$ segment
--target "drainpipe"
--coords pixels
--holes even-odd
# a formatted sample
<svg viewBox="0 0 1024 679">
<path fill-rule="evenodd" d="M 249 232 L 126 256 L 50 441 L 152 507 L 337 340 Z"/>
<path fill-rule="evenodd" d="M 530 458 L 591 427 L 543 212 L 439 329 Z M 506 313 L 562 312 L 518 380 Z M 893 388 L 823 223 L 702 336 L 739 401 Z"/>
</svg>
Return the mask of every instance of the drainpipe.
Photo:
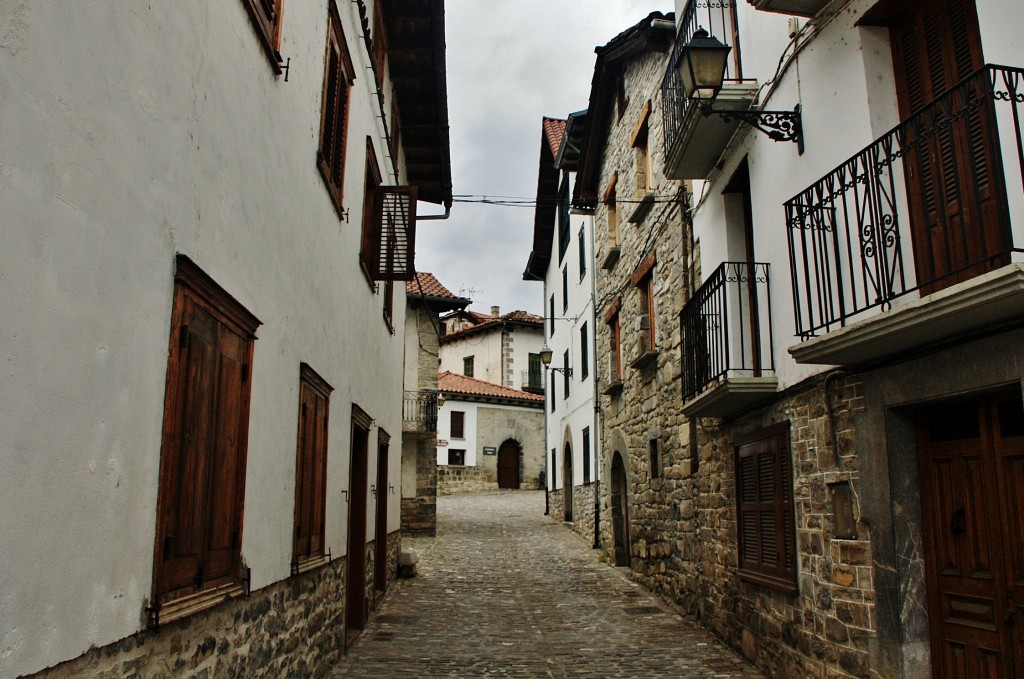
<svg viewBox="0 0 1024 679">
<path fill-rule="evenodd" d="M 451 203 L 445 203 L 445 213 L 438 215 L 416 215 L 416 221 L 422 221 L 445 220 L 449 219 L 451 211 Z"/>
<path fill-rule="evenodd" d="M 545 397 L 543 408 L 544 410 L 544 448 L 543 452 L 545 476 L 544 485 L 545 507 L 544 515 L 548 516 L 550 512 L 550 502 L 548 488 L 550 481 L 549 456 L 548 457 L 549 438 L 548 433 L 549 405 Z M 542 371 L 544 378 L 545 395 L 548 395 L 548 386 L 549 372 L 546 366 L 542 366 Z M 542 309 L 545 308 L 547 297 L 547 279 L 546 275 L 543 281 L 542 304 Z M 549 321 L 545 318 L 543 335 L 549 333 Z"/>
</svg>

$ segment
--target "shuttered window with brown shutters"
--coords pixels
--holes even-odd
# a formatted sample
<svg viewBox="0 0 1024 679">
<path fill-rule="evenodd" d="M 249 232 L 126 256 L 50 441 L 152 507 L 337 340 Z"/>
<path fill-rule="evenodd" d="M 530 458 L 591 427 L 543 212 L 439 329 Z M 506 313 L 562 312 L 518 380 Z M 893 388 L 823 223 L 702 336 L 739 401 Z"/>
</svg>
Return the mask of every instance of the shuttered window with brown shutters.
<svg viewBox="0 0 1024 679">
<path fill-rule="evenodd" d="M 350 90 L 355 78 L 354 71 L 340 21 L 334 3 L 329 3 L 328 24 L 320 135 L 320 142 L 317 154 L 317 164 L 338 214 L 343 214 L 343 185 Z"/>
<path fill-rule="evenodd" d="M 196 609 L 193 596 L 213 589 L 224 594 L 210 604 L 240 591 L 241 550 L 252 355 L 256 329 L 261 323 L 190 260 L 179 255 L 176 268 L 162 438 L 154 570 L 154 607 L 158 621 L 167 622 Z M 170 604 L 184 601 L 192 602 L 187 606 Z"/>
<path fill-rule="evenodd" d="M 242 0 L 247 10 L 262 46 L 268 57 L 275 72 L 280 73 L 281 69 L 280 65 L 281 59 L 279 52 L 283 0 Z"/>
<path fill-rule="evenodd" d="M 464 439 L 464 427 L 465 413 L 461 411 L 451 411 L 450 430 L 450 436 L 454 439 Z"/>
<path fill-rule="evenodd" d="M 737 536 L 739 556 L 739 574 L 741 578 L 790 593 L 797 592 L 797 572 L 791 466 L 789 443 L 789 423 L 785 422 L 752 434 L 736 441 L 735 458 L 737 505 Z"/>
<path fill-rule="evenodd" d="M 329 400 L 332 387 L 309 366 L 303 362 L 300 367 L 299 408 L 297 446 L 295 508 L 293 543 L 293 572 L 300 572 L 320 564 L 324 560 L 325 546 L 326 476 L 328 446 Z"/>
</svg>

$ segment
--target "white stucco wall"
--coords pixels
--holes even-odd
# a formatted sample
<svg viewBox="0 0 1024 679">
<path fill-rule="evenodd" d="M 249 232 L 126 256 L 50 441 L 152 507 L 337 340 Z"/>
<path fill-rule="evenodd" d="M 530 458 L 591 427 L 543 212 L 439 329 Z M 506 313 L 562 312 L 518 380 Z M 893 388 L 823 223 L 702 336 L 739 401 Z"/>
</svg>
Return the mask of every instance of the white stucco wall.
<svg viewBox="0 0 1024 679">
<path fill-rule="evenodd" d="M 389 483 L 399 486 L 404 309 L 400 284 L 394 308 L 397 335 L 390 335 L 381 318 L 382 296 L 373 293 L 357 267 L 367 134 L 377 139 L 377 156 L 385 159 L 354 3 L 338 3 L 357 77 L 350 109 L 344 193 L 350 222 L 339 221 L 316 168 L 328 0 L 287 4 L 280 51 L 293 60 L 288 83 L 273 75 L 241 2 L 128 5 L 117 2 L 64 3 L 12 2 L 0 20 L 0 179 L 4 244 L 0 251 L 0 356 L 4 356 L 0 417 L 0 610 L 0 676 L 31 672 L 139 631 L 150 594 L 174 254 L 185 253 L 260 320 L 253 365 L 242 555 L 257 589 L 290 575 L 299 364 L 306 361 L 333 386 L 328 451 L 327 546 L 336 556 L 346 552 L 346 531 L 351 407 L 356 402 L 392 435 Z M 399 495 L 389 495 L 389 531 L 399 527 Z M 370 438 L 368 485 L 375 482 L 377 429 Z M 368 537 L 374 532 L 372 502 L 367 513 Z"/>
<path fill-rule="evenodd" d="M 442 465 L 448 465 L 448 449 L 465 449 L 465 466 L 476 466 L 478 453 L 477 446 L 477 411 L 479 404 L 475 402 L 458 400 L 450 395 L 446 395 L 445 404 L 439 408 L 438 423 L 438 433 L 437 464 Z M 464 412 L 464 437 L 457 439 L 451 437 L 451 414 L 454 410 Z M 441 441 L 447 441 L 447 445 L 440 445 Z"/>
<path fill-rule="evenodd" d="M 439 352 L 441 372 L 448 371 L 460 375 L 464 374 L 464 358 L 474 355 L 474 378 L 496 384 L 502 384 L 502 347 L 500 326 L 496 326 L 492 329 L 478 332 L 454 340 L 442 342 Z"/>
<path fill-rule="evenodd" d="M 512 379 L 511 388 L 522 390 L 524 386 L 528 386 L 528 380 L 523 379 L 524 374 L 529 374 L 529 354 L 539 354 L 544 344 L 544 329 L 539 325 L 535 327 L 519 325 L 514 325 L 510 337 L 510 345 L 512 352 Z"/>
</svg>

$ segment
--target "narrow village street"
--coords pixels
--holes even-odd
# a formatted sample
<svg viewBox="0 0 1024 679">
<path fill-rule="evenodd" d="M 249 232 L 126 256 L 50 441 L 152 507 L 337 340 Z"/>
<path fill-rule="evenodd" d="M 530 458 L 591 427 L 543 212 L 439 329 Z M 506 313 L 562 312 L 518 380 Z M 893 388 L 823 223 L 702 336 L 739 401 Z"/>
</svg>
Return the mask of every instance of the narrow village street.
<svg viewBox="0 0 1024 679">
<path fill-rule="evenodd" d="M 403 539 L 403 545 L 421 551 L 418 576 L 398 582 L 368 627 L 330 677 L 666 677 L 751 678 L 763 676 L 708 633 L 676 614 L 671 608 L 624 576 L 624 571 L 602 562 L 586 542 L 544 513 L 544 493 L 539 491 L 496 492 L 439 497 L 437 538 Z"/>
</svg>

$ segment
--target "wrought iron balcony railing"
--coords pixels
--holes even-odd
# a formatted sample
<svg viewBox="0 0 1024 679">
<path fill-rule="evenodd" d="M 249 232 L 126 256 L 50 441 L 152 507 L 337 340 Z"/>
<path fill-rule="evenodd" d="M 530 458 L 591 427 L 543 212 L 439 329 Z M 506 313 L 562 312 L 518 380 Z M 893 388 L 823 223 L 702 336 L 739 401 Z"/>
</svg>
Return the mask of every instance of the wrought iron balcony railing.
<svg viewBox="0 0 1024 679">
<path fill-rule="evenodd" d="M 690 0 L 677 19 L 677 33 L 671 56 L 662 84 L 663 104 L 664 142 L 666 156 L 670 155 L 671 148 L 680 134 L 683 120 L 689 103 L 677 67 L 682 49 L 690 40 L 697 29 L 702 27 L 725 44 L 733 48 L 726 70 L 723 83 L 737 83 L 743 81 L 737 36 L 737 25 L 735 17 L 735 0 Z"/>
<path fill-rule="evenodd" d="M 895 300 L 914 292 L 928 294 L 1003 266 L 1024 249 L 1014 246 L 1010 223 L 1022 221 L 1024 161 L 1021 132 L 1024 85 L 1022 69 L 989 65 L 959 83 L 785 204 L 797 335 L 804 339 L 845 326 L 870 310 L 889 309 Z"/>
<path fill-rule="evenodd" d="M 545 389 L 543 381 L 543 376 L 542 371 L 537 370 L 533 371 L 525 370 L 521 372 L 521 382 L 523 390 L 532 392 L 543 393 Z"/>
<path fill-rule="evenodd" d="M 403 398 L 403 431 L 407 431 L 429 433 L 437 431 L 438 404 L 438 393 L 434 391 L 405 391 Z"/>
<path fill-rule="evenodd" d="M 682 348 L 682 376 L 683 402 L 689 401 L 715 383 L 733 377 L 760 377 L 774 370 L 769 278 L 769 263 L 726 262 L 721 264 L 694 294 L 680 313 Z"/>
</svg>

